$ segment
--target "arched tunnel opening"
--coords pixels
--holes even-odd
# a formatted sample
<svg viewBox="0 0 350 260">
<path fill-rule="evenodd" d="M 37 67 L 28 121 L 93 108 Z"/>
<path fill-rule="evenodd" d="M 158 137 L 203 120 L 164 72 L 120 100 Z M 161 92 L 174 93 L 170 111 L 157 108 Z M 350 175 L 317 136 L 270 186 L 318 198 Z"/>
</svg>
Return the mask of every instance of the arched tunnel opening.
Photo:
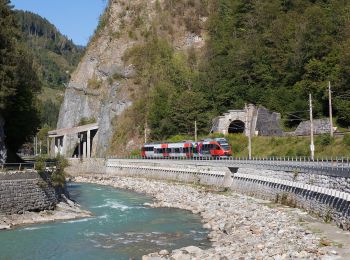
<svg viewBox="0 0 350 260">
<path fill-rule="evenodd" d="M 235 120 L 231 122 L 229 126 L 228 133 L 231 134 L 244 133 L 245 127 L 245 123 L 243 121 L 239 120 Z"/>
</svg>

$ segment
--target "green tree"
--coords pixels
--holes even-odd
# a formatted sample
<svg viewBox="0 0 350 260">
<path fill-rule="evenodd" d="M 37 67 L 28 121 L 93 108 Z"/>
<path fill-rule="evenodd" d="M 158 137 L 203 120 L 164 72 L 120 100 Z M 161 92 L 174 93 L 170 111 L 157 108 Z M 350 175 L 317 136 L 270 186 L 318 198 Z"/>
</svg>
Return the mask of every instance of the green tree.
<svg viewBox="0 0 350 260">
<path fill-rule="evenodd" d="M 19 31 L 16 23 L 14 14 L 10 6 L 10 2 L 6 0 L 0 0 L 0 63 L 1 105 L 0 112 L 5 120 L 5 125 L 6 145 L 9 151 L 9 160 L 15 160 L 15 153 L 20 147 L 30 136 L 34 134 L 40 122 L 38 117 L 36 96 L 40 91 L 41 86 L 36 73 L 31 53 L 23 45 L 19 43 Z"/>
</svg>

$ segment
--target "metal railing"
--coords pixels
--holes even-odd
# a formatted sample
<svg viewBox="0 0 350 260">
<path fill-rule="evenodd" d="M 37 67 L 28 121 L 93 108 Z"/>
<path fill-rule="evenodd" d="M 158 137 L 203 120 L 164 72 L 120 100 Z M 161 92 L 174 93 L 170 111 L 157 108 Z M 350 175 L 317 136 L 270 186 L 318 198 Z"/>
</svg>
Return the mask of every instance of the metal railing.
<svg viewBox="0 0 350 260">
<path fill-rule="evenodd" d="M 180 161 L 184 164 L 193 164 L 193 163 L 212 166 L 220 166 L 232 168 L 236 167 L 249 168 L 272 170 L 280 171 L 319 174 L 338 177 L 350 178 L 350 158 L 320 158 L 313 160 L 307 157 L 279 157 L 261 158 L 255 157 L 250 160 L 248 158 L 222 157 L 212 158 L 214 157 L 193 157 L 189 158 L 181 157 L 157 158 L 144 158 L 136 156 L 132 156 L 128 157 L 112 157 L 109 159 L 132 160 L 142 161 L 141 160 L 160 162 L 163 161 Z"/>
<path fill-rule="evenodd" d="M 0 164 L 0 171 L 23 171 L 31 169 L 35 169 L 36 163 L 34 162 L 26 162 L 24 163 L 8 163 Z M 45 162 L 45 168 L 55 166 L 55 162 Z"/>
</svg>

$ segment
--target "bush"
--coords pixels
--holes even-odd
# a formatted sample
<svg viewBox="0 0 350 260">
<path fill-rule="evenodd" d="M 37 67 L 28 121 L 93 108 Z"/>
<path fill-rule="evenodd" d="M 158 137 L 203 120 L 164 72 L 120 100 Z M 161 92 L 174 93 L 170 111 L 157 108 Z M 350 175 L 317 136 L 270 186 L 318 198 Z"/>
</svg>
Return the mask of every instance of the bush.
<svg viewBox="0 0 350 260">
<path fill-rule="evenodd" d="M 88 81 L 88 88 L 91 89 L 99 89 L 102 85 L 102 81 L 98 79 L 94 78 L 90 79 Z"/>
<path fill-rule="evenodd" d="M 332 144 L 334 140 L 335 139 L 328 134 L 323 134 L 316 137 L 316 144 L 318 144 L 324 146 Z"/>
<path fill-rule="evenodd" d="M 348 133 L 346 133 L 343 138 L 343 141 L 345 145 L 350 147 L 350 134 Z"/>
<path fill-rule="evenodd" d="M 78 126 L 82 126 L 84 125 L 96 123 L 96 119 L 94 118 L 89 118 L 83 117 L 78 124 Z"/>
<path fill-rule="evenodd" d="M 68 166 L 69 166 L 68 160 L 65 158 L 59 155 L 58 155 L 55 160 L 56 160 L 56 171 L 52 174 L 51 178 L 53 186 L 58 187 L 60 187 L 59 186 L 63 188 L 65 184 L 65 175 L 64 168 Z"/>
<path fill-rule="evenodd" d="M 39 174 L 44 172 L 45 171 L 46 163 L 45 165 L 46 158 L 41 156 L 40 156 L 36 158 L 35 161 L 35 170 L 38 171 Z"/>
</svg>

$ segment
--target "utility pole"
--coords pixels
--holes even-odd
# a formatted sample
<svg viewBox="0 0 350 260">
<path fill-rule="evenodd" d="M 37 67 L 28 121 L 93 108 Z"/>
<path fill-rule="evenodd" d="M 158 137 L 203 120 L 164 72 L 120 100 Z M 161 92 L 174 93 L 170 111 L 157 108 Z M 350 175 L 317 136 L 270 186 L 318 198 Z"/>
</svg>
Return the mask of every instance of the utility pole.
<svg viewBox="0 0 350 260">
<path fill-rule="evenodd" d="M 197 142 L 197 131 L 198 131 L 197 127 L 197 123 L 195 120 L 195 142 Z"/>
<path fill-rule="evenodd" d="M 314 133 L 313 126 L 313 119 L 312 102 L 312 96 L 310 92 L 309 96 L 310 110 L 310 130 L 311 144 L 310 143 L 311 158 L 312 162 L 314 159 L 314 153 L 315 149 L 314 142 L 314 138 L 313 131 Z"/>
<path fill-rule="evenodd" d="M 329 112 L 330 128 L 330 135 L 332 138 L 334 134 L 333 129 L 332 111 L 332 101 L 331 88 L 331 84 L 329 80 L 328 84 L 329 100 Z"/>
<path fill-rule="evenodd" d="M 148 137 L 147 134 L 148 125 L 146 120 L 144 130 L 144 142 L 146 145 Z"/>
<path fill-rule="evenodd" d="M 248 138 L 248 159 L 251 160 L 252 156 L 252 142 L 251 127 L 252 129 L 251 123 L 252 119 L 251 119 L 249 111 L 247 105 L 245 105 L 245 107 L 247 115 L 247 122 Z"/>
</svg>

